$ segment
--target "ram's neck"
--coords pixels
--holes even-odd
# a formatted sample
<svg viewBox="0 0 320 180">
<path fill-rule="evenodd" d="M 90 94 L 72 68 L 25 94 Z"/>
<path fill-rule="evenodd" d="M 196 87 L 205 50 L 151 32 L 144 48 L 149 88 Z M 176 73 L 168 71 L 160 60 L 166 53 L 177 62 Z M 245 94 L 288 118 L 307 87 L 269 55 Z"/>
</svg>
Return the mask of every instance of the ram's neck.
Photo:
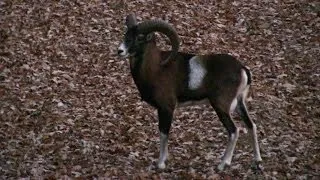
<svg viewBox="0 0 320 180">
<path fill-rule="evenodd" d="M 152 96 L 157 83 L 156 79 L 158 68 L 159 70 L 160 55 L 160 51 L 154 44 L 150 43 L 146 45 L 146 46 L 143 50 L 143 52 L 138 53 L 134 56 L 130 58 L 130 63 L 131 73 L 135 83 L 138 88 L 139 91 L 142 99 L 152 105 L 156 105 Z"/>
<path fill-rule="evenodd" d="M 155 43 L 148 43 L 141 51 L 134 56 L 130 58 L 130 66 L 132 74 L 134 78 L 143 78 L 145 81 L 147 77 L 149 81 L 153 77 L 158 70 L 160 64 L 161 58 L 160 54 L 161 54 L 160 50 L 157 48 Z"/>
<path fill-rule="evenodd" d="M 144 56 L 141 69 L 143 74 L 149 77 L 153 76 L 154 75 L 159 71 L 161 58 L 161 53 L 155 43 L 149 43 L 146 47 L 145 49 Z"/>
</svg>

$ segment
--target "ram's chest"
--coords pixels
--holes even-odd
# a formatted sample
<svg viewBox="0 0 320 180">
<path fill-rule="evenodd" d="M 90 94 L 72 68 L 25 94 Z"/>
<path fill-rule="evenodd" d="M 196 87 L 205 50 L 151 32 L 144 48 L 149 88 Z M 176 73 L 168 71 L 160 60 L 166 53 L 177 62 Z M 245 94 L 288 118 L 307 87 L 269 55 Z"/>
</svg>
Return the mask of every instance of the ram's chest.
<svg viewBox="0 0 320 180">
<path fill-rule="evenodd" d="M 154 91 L 154 87 L 150 82 L 148 79 L 146 79 L 147 76 L 145 71 L 143 71 L 142 66 L 142 61 L 141 61 L 138 59 L 131 59 L 130 62 L 131 73 L 134 81 L 137 87 L 140 94 L 141 99 L 152 105 L 155 105 L 154 98 L 153 100 Z"/>
</svg>

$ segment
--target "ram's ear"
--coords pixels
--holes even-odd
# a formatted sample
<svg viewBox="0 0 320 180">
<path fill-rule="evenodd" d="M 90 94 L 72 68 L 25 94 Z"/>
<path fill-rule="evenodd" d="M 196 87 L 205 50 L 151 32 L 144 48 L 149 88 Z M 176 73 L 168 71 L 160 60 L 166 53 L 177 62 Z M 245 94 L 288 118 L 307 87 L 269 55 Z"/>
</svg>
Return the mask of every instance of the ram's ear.
<svg viewBox="0 0 320 180">
<path fill-rule="evenodd" d="M 137 21 L 134 14 L 130 13 L 132 14 L 129 14 L 126 18 L 126 26 L 129 28 L 131 28 L 137 25 Z"/>
</svg>

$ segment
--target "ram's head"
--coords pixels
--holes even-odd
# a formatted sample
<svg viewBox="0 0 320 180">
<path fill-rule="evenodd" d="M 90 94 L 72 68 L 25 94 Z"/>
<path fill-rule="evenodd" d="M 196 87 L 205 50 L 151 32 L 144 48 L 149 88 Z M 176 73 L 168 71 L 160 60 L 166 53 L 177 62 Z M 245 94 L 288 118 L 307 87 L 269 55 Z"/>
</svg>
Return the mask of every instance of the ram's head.
<svg viewBox="0 0 320 180">
<path fill-rule="evenodd" d="M 170 25 L 164 21 L 160 20 L 151 20 L 140 23 L 138 23 L 134 15 L 131 14 L 126 17 L 126 22 L 127 30 L 124 36 L 123 42 L 121 44 L 118 49 L 118 55 L 122 57 L 126 57 L 133 56 L 138 53 L 142 51 L 147 43 L 153 41 L 154 37 L 154 32 L 159 32 L 167 36 L 170 40 L 172 47 L 172 51 L 169 57 L 161 62 L 162 65 L 165 65 L 177 55 L 179 47 L 179 38 L 174 28 Z"/>
</svg>

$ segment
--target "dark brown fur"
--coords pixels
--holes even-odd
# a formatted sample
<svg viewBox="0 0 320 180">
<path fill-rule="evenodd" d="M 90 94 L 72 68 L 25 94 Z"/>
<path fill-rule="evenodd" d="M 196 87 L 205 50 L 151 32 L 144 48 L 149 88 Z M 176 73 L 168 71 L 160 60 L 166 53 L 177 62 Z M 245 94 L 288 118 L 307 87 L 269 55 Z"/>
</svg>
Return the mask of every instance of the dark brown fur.
<svg viewBox="0 0 320 180">
<path fill-rule="evenodd" d="M 176 55 L 172 56 L 173 52 L 163 51 L 157 48 L 155 38 L 149 34 L 142 34 L 136 31 L 137 25 L 133 16 L 128 15 L 127 20 L 128 32 L 127 30 L 124 41 L 130 55 L 130 67 L 132 76 L 142 99 L 157 109 L 159 121 L 159 129 L 162 135 L 160 139 L 160 155 L 159 168 L 165 168 L 164 162 L 166 158 L 164 155 L 167 144 L 169 131 L 170 129 L 174 111 L 177 105 L 189 101 L 196 101 L 208 99 L 222 123 L 227 130 L 230 138 L 222 163 L 218 166 L 222 170 L 226 164 L 230 164 L 231 159 L 235 145 L 239 132 L 234 124 L 230 115 L 231 105 L 233 110 L 237 105 L 241 117 L 248 127 L 252 132 L 253 141 L 257 144 L 255 124 L 250 118 L 246 109 L 244 100 L 251 81 L 251 75 L 250 71 L 231 55 L 224 54 L 198 55 L 180 52 Z M 190 61 L 193 57 L 197 58 L 202 67 L 207 71 L 200 85 L 194 89 L 190 89 L 189 85 L 190 75 Z M 177 43 L 178 41 L 173 28 L 161 21 L 161 32 L 165 33 L 167 28 L 168 29 L 171 40 Z M 259 147 L 254 146 L 255 150 L 256 161 L 261 161 Z M 247 84 L 244 84 L 244 78 L 243 71 L 247 76 Z M 238 91 L 241 85 L 241 92 Z M 152 21 L 152 25 L 157 21 Z M 155 31 L 158 29 L 153 27 Z M 117 53 L 122 53 L 122 50 Z M 167 57 L 174 57 L 173 59 Z"/>
<path fill-rule="evenodd" d="M 159 66 L 160 62 L 167 57 L 170 52 L 162 51 L 159 50 L 154 43 L 149 43 L 146 47 L 143 55 L 130 58 L 130 62 L 132 74 L 143 100 L 147 102 L 156 108 L 160 107 L 174 109 L 176 104 L 188 101 L 194 101 L 208 98 L 223 109 L 227 111 L 233 98 L 235 97 L 237 89 L 240 83 L 241 73 L 241 69 L 246 69 L 243 65 L 232 56 L 225 54 L 216 54 L 199 56 L 202 60 L 207 70 L 207 74 L 203 83 L 203 87 L 197 90 L 189 90 L 188 86 L 190 69 L 189 68 L 189 60 L 196 55 L 193 54 L 179 53 L 175 59 L 175 61 L 171 61 L 167 66 Z"/>
</svg>

